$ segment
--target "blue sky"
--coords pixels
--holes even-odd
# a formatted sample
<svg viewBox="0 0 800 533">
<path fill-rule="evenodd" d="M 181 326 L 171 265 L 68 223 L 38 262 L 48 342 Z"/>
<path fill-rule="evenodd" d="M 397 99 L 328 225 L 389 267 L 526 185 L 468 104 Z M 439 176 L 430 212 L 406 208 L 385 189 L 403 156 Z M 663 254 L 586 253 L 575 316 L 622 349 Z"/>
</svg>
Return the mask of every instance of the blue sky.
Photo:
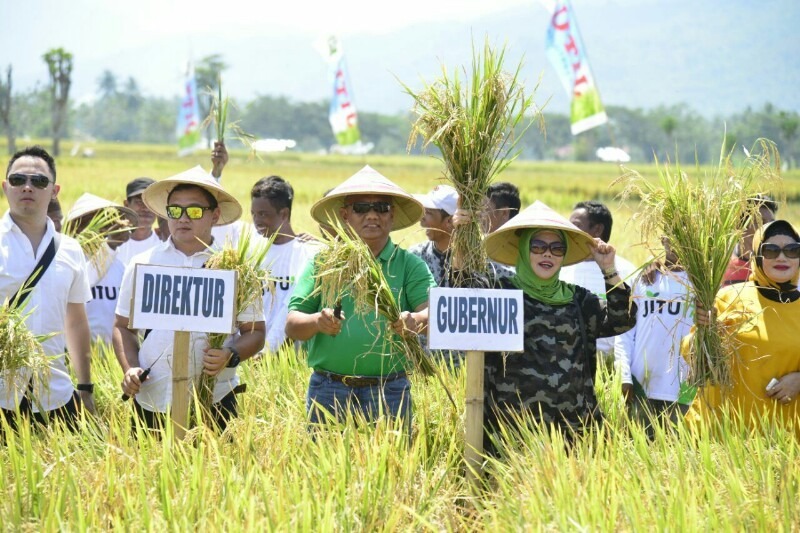
<svg viewBox="0 0 800 533">
<path fill-rule="evenodd" d="M 0 0 L 0 68 L 13 63 L 17 88 L 25 89 L 46 80 L 46 73 L 40 57 L 50 47 L 62 47 L 74 53 L 77 65 L 109 68 L 124 76 L 134 74 L 146 92 L 164 95 L 179 77 L 188 56 L 202 57 L 214 49 L 214 41 L 260 36 L 266 39 L 280 39 L 282 35 L 306 36 L 309 43 L 335 31 L 346 43 L 348 35 L 383 34 L 397 31 L 408 25 L 429 22 L 446 24 L 478 18 L 514 7 L 529 6 L 532 11 L 543 11 L 542 0 L 404 0 L 400 2 L 384 2 L 372 0 L 255 1 L 249 0 L 195 1 L 136 0 L 132 2 L 111 0 Z M 79 100 L 93 91 L 93 81 L 76 73 L 75 95 Z M 140 66 L 125 59 L 132 54 L 149 55 L 149 76 L 144 76 Z M 578 0 L 577 4 L 611 4 L 642 3 L 648 0 Z M 99 76 L 102 68 L 93 75 Z"/>
</svg>

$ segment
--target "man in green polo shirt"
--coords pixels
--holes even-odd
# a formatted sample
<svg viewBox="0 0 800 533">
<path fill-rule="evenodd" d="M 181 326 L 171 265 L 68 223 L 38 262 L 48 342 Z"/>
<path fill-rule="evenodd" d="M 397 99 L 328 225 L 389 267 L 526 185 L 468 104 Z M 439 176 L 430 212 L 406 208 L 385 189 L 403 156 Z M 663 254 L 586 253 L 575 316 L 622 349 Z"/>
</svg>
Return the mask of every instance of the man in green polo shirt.
<svg viewBox="0 0 800 533">
<path fill-rule="evenodd" d="M 288 337 L 308 342 L 308 361 L 313 370 L 307 396 L 307 407 L 312 424 L 324 421 L 326 411 L 341 420 L 349 412 L 361 412 L 369 421 L 383 415 L 403 418 L 410 430 L 411 410 L 411 389 L 406 373 L 411 364 L 386 336 L 395 334 L 412 335 L 425 329 L 428 319 L 428 290 L 436 284 L 423 260 L 394 245 L 389 236 L 391 231 L 414 225 L 423 213 L 422 205 L 409 194 L 368 166 L 331 191 L 312 208 L 312 216 L 318 223 L 328 223 L 331 217 L 339 217 L 364 241 L 376 257 L 402 311 L 400 320 L 391 325 L 380 315 L 357 316 L 353 311 L 355 303 L 347 296 L 341 301 L 341 314 L 337 316 L 333 309 L 322 307 L 320 294 L 315 294 L 315 263 L 311 262 L 298 279 L 289 306 L 286 331 Z"/>
</svg>

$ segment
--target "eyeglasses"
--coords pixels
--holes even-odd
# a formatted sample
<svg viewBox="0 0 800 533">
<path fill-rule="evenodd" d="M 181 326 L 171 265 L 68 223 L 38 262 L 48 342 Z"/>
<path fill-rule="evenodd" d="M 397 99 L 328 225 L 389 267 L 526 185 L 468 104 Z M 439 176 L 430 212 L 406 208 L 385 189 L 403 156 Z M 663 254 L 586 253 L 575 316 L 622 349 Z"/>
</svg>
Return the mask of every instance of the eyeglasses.
<svg viewBox="0 0 800 533">
<path fill-rule="evenodd" d="M 213 210 L 214 208 L 206 206 L 190 206 L 168 205 L 166 209 L 167 216 L 171 219 L 179 220 L 184 213 L 192 220 L 197 220 L 203 218 L 205 210 Z"/>
<path fill-rule="evenodd" d="M 388 213 L 391 209 L 391 205 L 389 202 L 380 201 L 376 202 L 356 202 L 346 205 L 352 208 L 355 213 L 360 214 L 365 214 L 372 210 L 380 214 Z"/>
<path fill-rule="evenodd" d="M 49 177 L 41 174 L 31 174 L 15 173 L 8 176 L 7 180 L 12 187 L 19 187 L 24 185 L 29 182 L 34 187 L 38 189 L 44 189 L 49 185 L 51 181 Z"/>
<path fill-rule="evenodd" d="M 800 243 L 792 243 L 788 244 L 782 248 L 776 244 L 768 243 L 761 244 L 760 255 L 766 259 L 775 259 L 780 255 L 781 251 L 787 259 L 795 259 L 800 258 Z"/>
<path fill-rule="evenodd" d="M 561 257 L 565 255 L 568 247 L 563 243 L 558 241 L 549 243 L 536 239 L 530 241 L 530 251 L 535 254 L 544 254 L 549 248 L 549 250 L 553 256 Z"/>
</svg>

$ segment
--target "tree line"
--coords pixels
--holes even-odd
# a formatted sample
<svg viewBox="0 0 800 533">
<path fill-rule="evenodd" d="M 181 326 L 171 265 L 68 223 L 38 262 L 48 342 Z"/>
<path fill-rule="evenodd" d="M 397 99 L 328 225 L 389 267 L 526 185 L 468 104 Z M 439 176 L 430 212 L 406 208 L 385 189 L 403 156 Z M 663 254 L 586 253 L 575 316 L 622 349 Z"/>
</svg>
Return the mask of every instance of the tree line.
<svg viewBox="0 0 800 533">
<path fill-rule="evenodd" d="M 609 125 L 573 137 L 569 130 L 569 116 L 544 110 L 544 132 L 534 126 L 526 131 L 519 145 L 522 159 L 596 161 L 595 149 L 605 146 L 622 147 L 636 162 L 650 161 L 655 157 L 686 162 L 712 163 L 717 161 L 723 137 L 728 148 L 741 146 L 750 147 L 758 137 L 767 137 L 776 143 L 787 166 L 793 167 L 799 158 L 797 142 L 800 114 L 768 103 L 759 109 L 748 108 L 731 116 L 707 118 L 686 105 L 661 106 L 649 109 L 608 106 Z M 96 99 L 76 104 L 69 96 L 73 58 L 70 53 L 58 47 L 42 55 L 49 74 L 48 83 L 23 91 L 13 91 L 11 65 L 0 79 L 0 131 L 7 137 L 9 150 L 14 149 L 16 137 L 53 137 L 53 151 L 58 154 L 58 141 L 64 137 L 83 142 L 94 140 L 169 144 L 176 143 L 176 121 L 179 99 L 144 95 L 134 77 L 124 79 L 110 70 L 104 71 L 97 80 Z M 238 121 L 241 129 L 259 138 L 295 139 L 298 151 L 315 152 L 326 150 L 335 142 L 328 120 L 328 101 L 298 102 L 284 96 L 258 95 L 251 100 L 234 102 L 229 120 Z M 411 113 L 390 115 L 361 110 L 358 117 L 362 140 L 374 144 L 373 154 L 399 154 L 406 152 L 412 120 Z M 208 112 L 211 97 L 202 88 L 214 87 L 227 66 L 220 54 L 204 57 L 194 69 L 200 94 L 200 112 L 204 117 Z M 414 146 L 411 153 L 419 153 L 422 147 Z"/>
</svg>

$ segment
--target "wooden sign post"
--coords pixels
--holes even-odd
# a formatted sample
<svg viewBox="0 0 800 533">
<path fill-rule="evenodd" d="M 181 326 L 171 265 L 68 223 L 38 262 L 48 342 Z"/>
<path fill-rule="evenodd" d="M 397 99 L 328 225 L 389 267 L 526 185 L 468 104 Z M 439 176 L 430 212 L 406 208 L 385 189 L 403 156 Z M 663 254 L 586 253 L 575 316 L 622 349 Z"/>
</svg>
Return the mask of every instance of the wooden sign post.
<svg viewBox="0 0 800 533">
<path fill-rule="evenodd" d="M 429 349 L 466 350 L 466 401 L 465 412 L 466 436 L 465 459 L 468 477 L 473 480 L 479 479 L 482 471 L 484 396 L 484 352 L 523 352 L 523 314 L 522 291 L 514 290 L 434 288 L 430 291 L 428 337 Z"/>
<path fill-rule="evenodd" d="M 190 373 L 190 332 L 221 333 L 232 333 L 235 325 L 235 290 L 237 273 L 233 271 L 137 264 L 135 272 L 131 309 L 129 324 L 132 329 L 170 330 L 175 332 L 171 363 L 172 389 L 171 416 L 175 438 L 182 439 L 188 428 L 190 398 L 190 383 L 193 379 Z"/>
<path fill-rule="evenodd" d="M 173 433 L 176 439 L 183 439 L 188 426 L 190 400 L 189 387 L 190 378 L 189 373 L 189 355 L 190 333 L 186 331 L 176 331 L 174 335 L 172 377 L 172 390 L 173 394 L 171 408 L 171 416 L 173 428 Z"/>
<path fill-rule="evenodd" d="M 466 351 L 466 389 L 465 394 L 466 398 L 465 415 L 465 460 L 467 468 L 467 477 L 473 481 L 479 480 L 482 469 L 483 434 L 484 396 L 484 363 L 485 353 L 481 351 L 471 351 Z"/>
</svg>

